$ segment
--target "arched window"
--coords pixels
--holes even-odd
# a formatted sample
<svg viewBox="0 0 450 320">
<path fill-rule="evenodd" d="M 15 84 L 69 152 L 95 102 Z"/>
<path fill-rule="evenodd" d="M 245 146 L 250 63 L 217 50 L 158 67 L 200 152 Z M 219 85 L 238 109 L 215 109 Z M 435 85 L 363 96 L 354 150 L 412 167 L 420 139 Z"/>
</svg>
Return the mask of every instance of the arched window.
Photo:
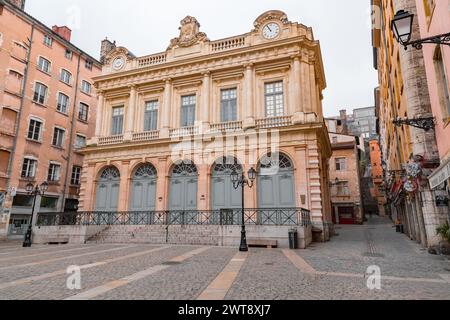
<svg viewBox="0 0 450 320">
<path fill-rule="evenodd" d="M 143 164 L 136 169 L 132 177 L 132 182 L 130 200 L 130 211 L 154 211 L 156 204 L 156 192 L 157 172 L 155 168 L 152 164 Z"/>
<path fill-rule="evenodd" d="M 193 162 L 188 160 L 175 164 L 171 171 L 169 198 L 169 209 L 173 211 L 178 211 L 197 210 L 198 171 L 197 168 Z M 177 219 L 174 213 L 173 219 Z M 172 216 L 169 218 L 172 219 Z"/>
<path fill-rule="evenodd" d="M 120 174 L 119 170 L 115 167 L 106 167 L 100 175 L 96 190 L 96 211 L 109 212 L 116 212 L 118 208 L 119 199 L 120 183 Z"/>
<path fill-rule="evenodd" d="M 174 166 L 172 170 L 172 176 L 190 176 L 197 175 L 198 171 L 196 166 L 190 161 L 182 161 Z"/>
<path fill-rule="evenodd" d="M 231 173 L 235 171 L 242 174 L 243 169 L 235 157 L 224 157 L 217 160 L 213 165 L 211 177 L 211 208 L 214 210 L 241 209 L 242 205 L 242 197 L 241 188 L 235 189 L 231 180 Z"/>
</svg>

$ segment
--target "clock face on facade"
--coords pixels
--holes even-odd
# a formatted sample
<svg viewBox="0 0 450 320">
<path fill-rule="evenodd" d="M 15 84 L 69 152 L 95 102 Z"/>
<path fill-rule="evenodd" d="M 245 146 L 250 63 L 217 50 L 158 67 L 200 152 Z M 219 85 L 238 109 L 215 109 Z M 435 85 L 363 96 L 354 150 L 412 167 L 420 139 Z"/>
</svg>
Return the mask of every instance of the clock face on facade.
<svg viewBox="0 0 450 320">
<path fill-rule="evenodd" d="M 116 58 L 113 62 L 113 67 L 115 70 L 119 70 L 124 66 L 125 62 L 123 57 L 120 57 Z"/>
<path fill-rule="evenodd" d="M 280 33 L 280 26 L 276 23 L 272 22 L 274 23 L 269 23 L 263 27 L 263 29 L 262 34 L 264 38 L 270 40 L 276 38 Z"/>
</svg>

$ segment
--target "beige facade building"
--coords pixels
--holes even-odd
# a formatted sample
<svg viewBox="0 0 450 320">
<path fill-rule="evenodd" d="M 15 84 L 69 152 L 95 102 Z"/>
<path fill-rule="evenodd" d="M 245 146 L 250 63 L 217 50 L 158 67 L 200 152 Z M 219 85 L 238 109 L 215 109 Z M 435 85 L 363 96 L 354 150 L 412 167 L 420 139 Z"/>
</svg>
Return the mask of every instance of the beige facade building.
<svg viewBox="0 0 450 320">
<path fill-rule="evenodd" d="M 78 150 L 85 146 L 85 141 L 94 134 L 96 107 L 97 100 L 91 78 L 100 74 L 101 66 L 99 62 L 70 43 L 71 30 L 66 27 L 54 27 L 50 29 L 23 11 L 25 1 L 1 1 L 0 3 L 0 239 L 11 237 L 22 237 L 30 221 L 33 201 L 33 197 L 26 193 L 25 187 L 29 183 L 40 184 L 47 180 L 50 186 L 45 196 L 37 198 L 35 212 L 58 212 L 68 210 L 76 210 L 83 156 Z"/>
<path fill-rule="evenodd" d="M 247 172 L 252 166 L 259 172 L 254 188 L 245 188 L 245 208 L 304 208 L 310 210 L 314 224 L 326 232 L 321 234 L 327 239 L 329 225 L 332 221 L 328 183 L 328 162 L 331 155 L 331 147 L 322 112 L 322 92 L 326 86 L 319 42 L 314 39 L 312 29 L 298 23 L 291 22 L 282 11 L 269 11 L 257 18 L 251 31 L 245 34 L 215 41 L 209 40 L 196 19 L 189 16 L 182 20 L 179 37 L 172 39 L 166 51 L 142 57 L 136 57 L 127 49 L 107 40 L 102 43 L 103 74 L 94 80 L 99 95 L 97 125 L 95 135 L 84 150 L 85 159 L 83 168 L 80 209 L 86 211 L 182 211 L 189 212 L 241 208 L 241 195 L 231 184 L 230 173 L 234 169 Z"/>
</svg>

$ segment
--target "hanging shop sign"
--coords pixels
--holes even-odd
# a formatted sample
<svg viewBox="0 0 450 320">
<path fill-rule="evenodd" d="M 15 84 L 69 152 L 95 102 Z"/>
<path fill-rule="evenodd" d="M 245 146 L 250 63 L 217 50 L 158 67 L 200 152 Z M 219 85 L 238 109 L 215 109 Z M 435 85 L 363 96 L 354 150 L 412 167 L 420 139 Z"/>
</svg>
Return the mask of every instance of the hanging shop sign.
<svg viewBox="0 0 450 320">
<path fill-rule="evenodd" d="M 410 193 L 414 193 L 417 189 L 417 184 L 413 181 L 408 180 L 408 181 L 405 182 L 403 186 L 404 190 Z"/>
<path fill-rule="evenodd" d="M 434 190 L 438 189 L 438 187 L 445 183 L 449 178 L 450 180 L 450 159 L 449 159 L 445 162 L 437 169 L 431 174 L 429 178 L 430 184 L 431 189 Z"/>
</svg>

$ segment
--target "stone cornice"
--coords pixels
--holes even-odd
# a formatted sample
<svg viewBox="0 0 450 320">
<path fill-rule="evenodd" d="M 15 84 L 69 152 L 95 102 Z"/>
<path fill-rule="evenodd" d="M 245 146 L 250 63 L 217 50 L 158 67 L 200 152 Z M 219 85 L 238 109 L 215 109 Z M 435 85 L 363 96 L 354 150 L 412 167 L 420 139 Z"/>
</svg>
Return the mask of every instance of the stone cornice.
<svg viewBox="0 0 450 320">
<path fill-rule="evenodd" d="M 168 77 L 168 72 L 172 78 L 185 76 L 204 72 L 208 70 L 213 71 L 231 67 L 229 63 L 220 63 L 220 61 L 234 59 L 234 65 L 239 66 L 248 63 L 260 63 L 272 60 L 276 57 L 280 60 L 279 51 L 282 47 L 286 52 L 284 55 L 288 58 L 299 54 L 298 49 L 299 47 L 308 52 L 308 62 L 311 55 L 315 58 L 313 61 L 320 75 L 320 83 L 324 89 L 326 85 L 323 68 L 319 42 L 309 40 L 306 36 L 302 35 L 272 42 L 217 53 L 193 57 L 185 59 L 172 61 L 162 64 L 142 68 L 138 68 L 127 71 L 94 77 L 94 80 L 101 89 L 114 89 L 118 81 L 121 85 L 126 85 L 130 82 L 136 83 L 140 80 L 144 83 L 151 79 L 156 82 L 155 74 L 162 73 L 166 75 L 157 81 L 161 81 Z M 179 70 L 187 67 L 190 66 L 189 71 L 182 75 Z M 261 57 L 260 52 L 267 54 L 274 53 L 273 57 Z M 193 65 L 202 66 L 201 68 L 192 68 Z M 292 50 L 297 50 L 297 52 L 292 52 Z"/>
</svg>

